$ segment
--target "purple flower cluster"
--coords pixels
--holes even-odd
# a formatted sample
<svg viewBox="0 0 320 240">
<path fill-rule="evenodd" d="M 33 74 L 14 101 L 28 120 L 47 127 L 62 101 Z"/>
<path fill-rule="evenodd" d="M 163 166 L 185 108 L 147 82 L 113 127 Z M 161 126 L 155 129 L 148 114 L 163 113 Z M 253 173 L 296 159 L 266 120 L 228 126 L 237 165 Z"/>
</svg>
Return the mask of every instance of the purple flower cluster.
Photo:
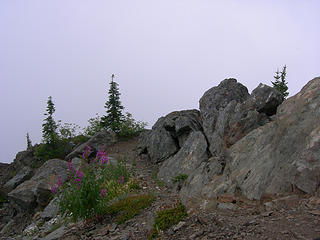
<svg viewBox="0 0 320 240">
<path fill-rule="evenodd" d="M 96 159 L 97 163 L 98 163 L 102 164 L 100 165 L 107 164 L 109 159 L 108 158 L 106 155 L 106 153 L 100 150 L 99 150 L 96 155 Z"/>
</svg>

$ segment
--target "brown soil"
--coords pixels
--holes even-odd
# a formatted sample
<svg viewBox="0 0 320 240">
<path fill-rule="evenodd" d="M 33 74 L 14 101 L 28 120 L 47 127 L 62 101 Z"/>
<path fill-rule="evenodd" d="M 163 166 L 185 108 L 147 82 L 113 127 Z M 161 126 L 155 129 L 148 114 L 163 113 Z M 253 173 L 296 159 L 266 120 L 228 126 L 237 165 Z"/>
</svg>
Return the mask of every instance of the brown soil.
<svg viewBox="0 0 320 240">
<path fill-rule="evenodd" d="M 212 239 L 320 239 L 320 198 L 301 195 L 288 196 L 277 200 L 275 196 L 266 196 L 264 202 L 250 201 L 230 195 L 225 195 L 218 199 L 225 209 L 218 208 L 214 211 L 208 212 L 195 211 L 177 225 L 160 234 L 158 239 L 197 239 L 201 240 Z M 100 223 L 90 222 L 80 222 L 71 226 L 62 239 L 111 239 L 118 240 L 133 239 L 147 239 L 153 226 L 155 215 L 158 210 L 172 206 L 179 200 L 177 193 L 159 184 L 155 177 L 158 167 L 153 165 L 146 159 L 137 156 L 137 139 L 133 139 L 128 141 L 121 141 L 108 149 L 108 155 L 116 158 L 119 157 L 127 159 L 128 163 L 135 163 L 136 167 L 136 177 L 140 182 L 142 188 L 141 192 L 153 192 L 157 197 L 151 206 L 143 210 L 141 214 L 123 224 L 116 225 L 111 217 L 107 216 Z M 269 210 L 265 209 L 264 203 L 274 199 L 272 207 L 269 203 Z"/>
</svg>

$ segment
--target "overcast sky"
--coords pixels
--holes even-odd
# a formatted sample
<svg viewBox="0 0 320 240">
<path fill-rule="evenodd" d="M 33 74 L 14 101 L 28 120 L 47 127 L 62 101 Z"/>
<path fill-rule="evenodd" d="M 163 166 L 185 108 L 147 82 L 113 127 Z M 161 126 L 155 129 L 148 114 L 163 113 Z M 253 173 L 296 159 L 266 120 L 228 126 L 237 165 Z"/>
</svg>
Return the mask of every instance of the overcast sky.
<svg viewBox="0 0 320 240">
<path fill-rule="evenodd" d="M 52 96 L 56 107 L 55 120 L 86 126 L 88 119 L 98 113 L 103 116 L 110 77 L 113 72 L 120 87 L 121 99 L 126 111 L 131 112 L 135 119 L 148 122 L 150 128 L 158 118 L 176 110 L 198 108 L 198 101 L 206 90 L 219 84 L 222 79 L 233 77 L 249 88 L 250 93 L 261 82 L 270 85 L 275 71 L 287 64 L 287 78 L 290 95 L 297 93 L 309 80 L 320 75 L 320 30 L 319 23 L 320 1 L 304 0 L 247 0 L 104 0 L 0 0 L 0 99 L 1 121 L 0 128 L 1 140 L 0 162 L 12 162 L 17 152 L 26 149 L 26 133 L 29 132 L 32 142 L 38 144 L 41 140 L 41 130 L 48 96 Z"/>
</svg>

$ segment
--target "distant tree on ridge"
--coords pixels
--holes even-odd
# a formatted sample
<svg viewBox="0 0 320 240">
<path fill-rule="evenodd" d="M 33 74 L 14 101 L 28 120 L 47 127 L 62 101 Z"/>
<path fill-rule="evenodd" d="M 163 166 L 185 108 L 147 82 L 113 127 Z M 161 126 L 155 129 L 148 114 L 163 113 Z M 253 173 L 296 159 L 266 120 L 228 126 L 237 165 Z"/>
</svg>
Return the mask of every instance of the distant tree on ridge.
<svg viewBox="0 0 320 240">
<path fill-rule="evenodd" d="M 276 72 L 276 75 L 274 76 L 275 80 L 274 83 L 272 80 L 273 88 L 274 88 L 280 92 L 283 96 L 285 100 L 288 95 L 289 95 L 288 88 L 286 80 L 286 70 L 287 66 L 285 65 L 283 68 L 283 69 L 280 73 L 278 69 Z"/>
<path fill-rule="evenodd" d="M 115 133 L 119 133 L 123 119 L 123 115 L 122 111 L 124 108 L 121 103 L 120 98 L 120 94 L 119 90 L 118 85 L 119 84 L 114 81 L 114 74 L 112 74 L 110 83 L 110 87 L 108 93 L 108 101 L 105 103 L 106 115 L 101 118 L 101 123 L 104 128 L 113 130 Z"/>
</svg>

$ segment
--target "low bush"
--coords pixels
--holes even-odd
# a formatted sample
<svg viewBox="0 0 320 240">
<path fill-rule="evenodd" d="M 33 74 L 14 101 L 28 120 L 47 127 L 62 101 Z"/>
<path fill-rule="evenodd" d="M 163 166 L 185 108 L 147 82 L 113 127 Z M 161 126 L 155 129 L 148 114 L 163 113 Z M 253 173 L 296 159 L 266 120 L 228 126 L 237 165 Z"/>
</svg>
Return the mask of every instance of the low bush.
<svg viewBox="0 0 320 240">
<path fill-rule="evenodd" d="M 107 207 L 106 213 L 113 215 L 117 215 L 116 221 L 117 225 L 123 223 L 137 215 L 141 212 L 141 210 L 151 205 L 151 204 L 155 199 L 155 197 L 151 194 L 146 194 L 142 195 L 128 196 L 114 203 Z"/>
<path fill-rule="evenodd" d="M 187 213 L 185 207 L 180 203 L 178 203 L 176 207 L 169 209 L 162 210 L 157 212 L 157 215 L 155 220 L 154 227 L 149 238 L 150 239 L 156 238 L 161 230 L 167 230 L 167 229 L 183 220 L 187 215 Z"/>
<path fill-rule="evenodd" d="M 188 175 L 186 174 L 180 174 L 178 175 L 173 178 L 172 179 L 172 183 L 182 182 L 186 180 L 188 177 Z"/>
</svg>

